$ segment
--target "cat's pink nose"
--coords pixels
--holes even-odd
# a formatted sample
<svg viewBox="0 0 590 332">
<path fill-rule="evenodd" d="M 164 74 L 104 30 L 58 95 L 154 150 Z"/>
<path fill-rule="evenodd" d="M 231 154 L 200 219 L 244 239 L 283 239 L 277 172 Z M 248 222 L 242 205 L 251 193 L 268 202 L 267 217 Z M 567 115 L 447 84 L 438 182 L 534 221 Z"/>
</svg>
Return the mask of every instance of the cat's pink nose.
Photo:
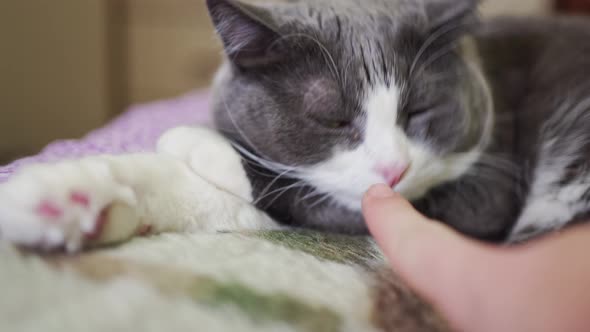
<svg viewBox="0 0 590 332">
<path fill-rule="evenodd" d="M 382 175 L 388 185 L 393 188 L 400 183 L 406 173 L 408 166 L 407 164 L 393 164 L 389 165 L 380 165 L 376 167 L 376 171 L 381 175 Z"/>
</svg>

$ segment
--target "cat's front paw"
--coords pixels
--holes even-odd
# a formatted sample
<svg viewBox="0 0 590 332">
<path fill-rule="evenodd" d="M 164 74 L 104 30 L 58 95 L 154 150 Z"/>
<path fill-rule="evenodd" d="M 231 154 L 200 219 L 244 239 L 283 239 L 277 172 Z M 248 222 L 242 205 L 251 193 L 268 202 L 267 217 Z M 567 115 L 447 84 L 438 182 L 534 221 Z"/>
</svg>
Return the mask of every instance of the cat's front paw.
<svg viewBox="0 0 590 332">
<path fill-rule="evenodd" d="M 86 160 L 47 165 L 38 165 L 25 168 L 7 182 L 0 185 L 0 239 L 22 246 L 43 250 L 65 249 L 71 252 L 78 250 L 86 244 L 98 239 L 113 210 L 116 205 L 134 206 L 136 202 L 135 194 L 130 188 L 117 183 L 107 164 L 97 160 Z"/>
<path fill-rule="evenodd" d="M 242 156 L 232 147 L 231 142 L 214 130 L 206 127 L 179 127 L 168 131 L 158 140 L 157 150 L 162 153 L 170 155 L 187 163 L 196 174 L 222 190 L 237 196 L 249 202 L 253 202 L 251 185 L 242 163 Z"/>
</svg>

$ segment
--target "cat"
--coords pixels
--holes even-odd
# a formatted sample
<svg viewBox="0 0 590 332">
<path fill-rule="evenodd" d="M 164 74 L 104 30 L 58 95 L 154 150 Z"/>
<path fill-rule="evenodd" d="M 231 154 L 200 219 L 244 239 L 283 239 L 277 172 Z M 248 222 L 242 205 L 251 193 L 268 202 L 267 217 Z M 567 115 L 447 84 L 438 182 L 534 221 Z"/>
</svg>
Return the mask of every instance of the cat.
<svg viewBox="0 0 590 332">
<path fill-rule="evenodd" d="M 115 243 L 146 232 L 253 229 L 278 229 L 289 226 L 352 234 L 367 233 L 361 212 L 361 196 L 374 183 L 386 183 L 410 200 L 419 211 L 473 238 L 502 243 L 524 241 L 590 218 L 590 133 L 587 129 L 590 125 L 590 24 L 583 19 L 567 18 L 478 20 L 476 0 L 273 0 L 262 4 L 237 0 L 206 0 L 211 17 L 225 50 L 226 60 L 214 80 L 213 107 L 215 130 L 196 127 L 175 128 L 162 136 L 155 153 L 120 156 L 102 156 L 50 165 L 39 165 L 23 169 L 0 188 L 0 236 L 13 243 L 45 250 L 65 248 L 73 252 L 89 245 Z"/>
</svg>

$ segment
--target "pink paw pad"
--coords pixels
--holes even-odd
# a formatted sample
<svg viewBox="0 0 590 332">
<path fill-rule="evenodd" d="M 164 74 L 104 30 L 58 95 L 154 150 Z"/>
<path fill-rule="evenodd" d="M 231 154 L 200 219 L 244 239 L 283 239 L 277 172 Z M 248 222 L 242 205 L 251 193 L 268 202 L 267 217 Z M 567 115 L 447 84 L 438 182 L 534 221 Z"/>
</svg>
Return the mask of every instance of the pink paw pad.
<svg viewBox="0 0 590 332">
<path fill-rule="evenodd" d="M 58 206 L 55 204 L 49 201 L 45 201 L 41 202 L 36 209 L 36 213 L 45 218 L 52 219 L 57 219 L 63 216 L 63 210 Z"/>
<path fill-rule="evenodd" d="M 86 234 L 85 235 L 86 240 L 92 241 L 97 240 L 99 239 L 106 225 L 109 210 L 110 209 L 106 208 L 101 211 L 101 212 L 96 221 L 96 222 L 94 230 Z"/>
<path fill-rule="evenodd" d="M 70 201 L 75 204 L 76 204 L 85 208 L 88 208 L 90 205 L 90 196 L 82 192 L 72 192 L 70 196 Z"/>
<path fill-rule="evenodd" d="M 152 225 L 142 225 L 137 231 L 137 235 L 141 236 L 145 236 L 149 235 L 152 231 Z"/>
</svg>

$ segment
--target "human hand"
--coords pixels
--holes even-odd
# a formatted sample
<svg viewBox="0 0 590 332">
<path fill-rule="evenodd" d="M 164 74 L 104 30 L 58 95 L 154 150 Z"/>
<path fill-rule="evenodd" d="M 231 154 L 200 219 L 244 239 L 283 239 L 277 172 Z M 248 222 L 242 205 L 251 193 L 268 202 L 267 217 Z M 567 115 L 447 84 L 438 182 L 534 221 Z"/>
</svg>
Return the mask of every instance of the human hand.
<svg viewBox="0 0 590 332">
<path fill-rule="evenodd" d="M 363 202 L 363 209 L 369 228 L 393 267 L 418 293 L 431 303 L 446 317 L 453 327 L 460 331 L 536 331 L 590 331 L 590 227 L 581 227 L 519 247 L 494 247 L 465 238 L 442 224 L 428 219 L 421 215 L 403 198 L 384 185 L 377 185 L 370 189 Z"/>
</svg>

